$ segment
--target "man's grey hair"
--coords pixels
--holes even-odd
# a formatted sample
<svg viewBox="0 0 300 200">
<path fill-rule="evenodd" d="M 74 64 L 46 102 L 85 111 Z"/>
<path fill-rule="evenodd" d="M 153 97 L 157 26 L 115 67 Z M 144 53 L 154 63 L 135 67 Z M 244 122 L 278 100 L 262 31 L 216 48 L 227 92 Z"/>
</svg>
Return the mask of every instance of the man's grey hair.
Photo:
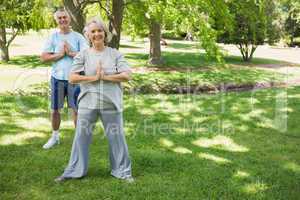
<svg viewBox="0 0 300 200">
<path fill-rule="evenodd" d="M 89 26 L 94 23 L 98 26 L 102 28 L 103 29 L 105 33 L 105 37 L 104 42 L 106 46 L 109 42 L 110 42 L 112 38 L 112 34 L 109 31 L 106 25 L 101 19 L 97 17 L 94 17 L 90 19 L 86 24 L 83 31 L 84 35 L 89 42 L 91 43 L 90 38 L 89 40 L 88 34 L 90 30 L 89 31 Z"/>
<path fill-rule="evenodd" d="M 68 12 L 63 8 L 59 8 L 58 11 L 57 9 L 53 15 L 55 20 L 57 21 L 58 19 L 58 15 L 57 17 L 58 13 L 63 12 L 68 16 L 69 19 L 70 17 L 70 16 Z"/>
</svg>

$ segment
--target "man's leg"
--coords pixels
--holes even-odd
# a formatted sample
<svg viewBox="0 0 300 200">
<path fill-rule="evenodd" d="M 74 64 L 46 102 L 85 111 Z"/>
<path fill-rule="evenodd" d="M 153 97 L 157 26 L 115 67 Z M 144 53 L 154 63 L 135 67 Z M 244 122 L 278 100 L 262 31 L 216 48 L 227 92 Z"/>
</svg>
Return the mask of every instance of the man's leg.
<svg viewBox="0 0 300 200">
<path fill-rule="evenodd" d="M 52 111 L 51 115 L 52 131 L 52 135 L 50 138 L 47 142 L 43 147 L 44 149 L 48 149 L 59 143 L 59 129 L 61 120 L 60 113 L 60 109 L 63 108 L 65 92 L 64 83 L 64 81 L 62 81 L 58 80 L 53 77 L 51 77 L 51 107 Z"/>
<path fill-rule="evenodd" d="M 60 114 L 60 110 L 52 110 L 51 116 L 52 128 L 53 131 L 58 131 L 60 127 L 61 119 Z"/>
<path fill-rule="evenodd" d="M 68 83 L 67 97 L 68 101 L 68 107 L 72 108 L 72 116 L 74 123 L 74 125 L 76 128 L 77 118 L 78 103 L 77 100 L 80 92 L 80 88 L 79 85 L 76 85 Z"/>
<path fill-rule="evenodd" d="M 72 109 L 72 115 L 75 128 L 76 128 L 77 120 L 77 118 L 78 114 L 76 109 Z"/>
</svg>

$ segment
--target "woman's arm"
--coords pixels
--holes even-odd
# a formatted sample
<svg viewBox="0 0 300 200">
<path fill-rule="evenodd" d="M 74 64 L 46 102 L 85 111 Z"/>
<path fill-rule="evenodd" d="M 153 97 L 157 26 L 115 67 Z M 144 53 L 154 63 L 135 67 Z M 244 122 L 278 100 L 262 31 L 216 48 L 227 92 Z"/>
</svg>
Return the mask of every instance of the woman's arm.
<svg viewBox="0 0 300 200">
<path fill-rule="evenodd" d="M 131 72 L 129 71 L 124 71 L 126 72 L 122 72 L 117 74 L 109 75 L 105 75 L 105 73 L 101 79 L 106 81 L 117 82 L 126 82 L 131 80 Z"/>
</svg>

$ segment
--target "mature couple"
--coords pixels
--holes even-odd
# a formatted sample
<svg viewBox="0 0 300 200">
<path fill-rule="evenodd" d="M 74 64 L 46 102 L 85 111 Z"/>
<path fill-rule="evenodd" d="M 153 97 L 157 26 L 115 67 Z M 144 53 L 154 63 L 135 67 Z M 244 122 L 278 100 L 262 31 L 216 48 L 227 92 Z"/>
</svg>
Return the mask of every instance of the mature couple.
<svg viewBox="0 0 300 200">
<path fill-rule="evenodd" d="M 51 137 L 43 147 L 45 149 L 51 148 L 59 143 L 60 110 L 63 106 L 65 97 L 67 98 L 68 106 L 73 109 L 73 116 L 76 129 L 71 152 L 69 163 L 62 175 L 55 179 L 56 183 L 71 179 L 84 177 L 87 173 L 88 163 L 89 146 L 91 142 L 93 127 L 100 116 L 109 144 L 111 175 L 117 178 L 132 182 L 133 180 L 131 173 L 131 164 L 124 134 L 122 110 L 122 91 L 120 83 L 129 80 L 131 72 L 129 66 L 120 52 L 107 46 L 111 36 L 105 25 L 101 20 L 93 19 L 87 23 L 84 30 L 84 34 L 88 43 L 82 35 L 70 29 L 70 18 L 68 14 L 65 10 L 57 10 L 54 15 L 56 21 L 58 25 L 58 30 L 52 34 L 46 43 L 41 58 L 44 61 L 49 61 L 53 62 L 51 77 L 51 94 L 52 126 L 53 132 Z M 79 88 L 76 84 L 80 84 L 80 94 Z"/>
</svg>

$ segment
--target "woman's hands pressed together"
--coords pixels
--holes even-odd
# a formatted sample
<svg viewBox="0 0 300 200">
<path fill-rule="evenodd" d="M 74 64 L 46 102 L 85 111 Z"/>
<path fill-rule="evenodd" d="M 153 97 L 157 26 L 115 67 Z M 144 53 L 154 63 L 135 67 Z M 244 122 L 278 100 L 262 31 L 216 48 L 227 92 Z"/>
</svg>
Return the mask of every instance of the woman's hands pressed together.
<svg viewBox="0 0 300 200">
<path fill-rule="evenodd" d="M 104 76 L 105 76 L 101 61 L 100 60 L 97 64 L 96 74 L 95 77 L 95 81 L 103 80 Z"/>
</svg>

